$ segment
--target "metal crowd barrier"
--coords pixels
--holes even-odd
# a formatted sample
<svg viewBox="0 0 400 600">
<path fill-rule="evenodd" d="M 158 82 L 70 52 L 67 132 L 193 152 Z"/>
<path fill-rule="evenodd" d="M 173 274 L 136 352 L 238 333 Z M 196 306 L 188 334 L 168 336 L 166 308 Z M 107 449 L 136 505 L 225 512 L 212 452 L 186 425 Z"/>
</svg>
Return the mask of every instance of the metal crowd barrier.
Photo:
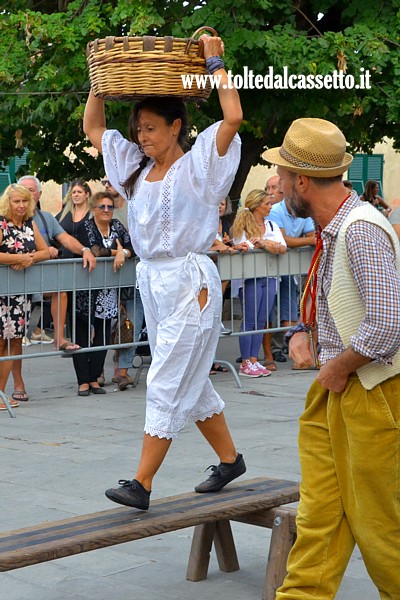
<svg viewBox="0 0 400 600">
<path fill-rule="evenodd" d="M 41 317 L 43 316 L 45 299 L 44 294 L 53 293 L 72 292 L 72 320 L 70 324 L 71 332 L 71 339 L 74 340 L 74 334 L 76 323 L 76 315 L 75 306 L 76 292 L 83 291 L 88 291 L 89 295 L 96 290 L 117 289 L 119 293 L 122 288 L 135 286 L 137 261 L 133 260 L 126 261 L 124 268 L 113 273 L 113 258 L 98 258 L 96 268 L 90 273 L 82 265 L 82 259 L 51 260 L 38 263 L 23 271 L 16 271 L 9 267 L 0 266 L 0 296 L 5 297 L 19 295 L 29 296 L 34 299 L 39 296 Z M 19 359 L 58 355 L 65 357 L 66 353 L 56 350 L 47 350 L 42 345 L 37 352 L 13 356 L 14 359 Z M 133 344 L 106 344 L 92 349 L 88 347 L 76 352 L 85 352 L 111 348 L 129 347 Z M 0 357 L 0 361 L 7 360 L 7 357 Z"/>
<path fill-rule="evenodd" d="M 227 280 L 231 282 L 231 298 L 230 314 L 224 321 L 225 326 L 232 330 L 232 335 L 239 336 L 251 335 L 255 333 L 272 333 L 287 330 L 281 326 L 280 295 L 281 295 L 279 283 L 281 277 L 287 276 L 296 278 L 297 295 L 301 290 L 314 252 L 314 247 L 305 247 L 293 250 L 288 250 L 284 255 L 274 255 L 261 250 L 254 250 L 246 253 L 224 254 L 218 254 L 217 259 L 218 270 L 222 281 Z M 277 279 L 277 291 L 275 303 L 276 309 L 275 318 L 276 326 L 269 326 L 267 317 L 265 328 L 248 331 L 239 331 L 238 329 L 242 316 L 238 301 L 235 305 L 235 298 L 232 298 L 232 292 L 235 280 L 249 280 L 263 277 Z M 271 307 L 267 305 L 266 313 L 269 314 Z M 255 298 L 254 312 L 256 310 L 257 296 Z M 246 307 L 244 298 L 243 305 L 243 313 Z"/>
<path fill-rule="evenodd" d="M 43 319 L 44 311 L 44 294 L 53 293 L 69 292 L 70 314 L 70 338 L 75 341 L 76 320 L 75 301 L 77 292 L 87 290 L 90 296 L 96 290 L 116 289 L 119 295 L 121 288 L 135 286 L 137 259 L 127 260 L 123 268 L 113 273 L 113 258 L 98 258 L 96 268 L 90 273 L 82 265 L 82 259 L 51 260 L 36 264 L 24 271 L 16 271 L 6 266 L 0 266 L 0 296 L 4 297 L 21 295 L 39 298 L 40 312 Z M 242 253 L 228 254 L 210 253 L 211 258 L 216 262 L 222 281 L 230 281 L 233 290 L 235 280 L 246 280 L 263 277 L 279 279 L 287 275 L 295 277 L 299 288 L 308 269 L 313 251 L 311 247 L 287 251 L 285 255 L 274 255 L 258 250 Z M 250 331 L 239 331 L 242 317 L 239 301 L 228 294 L 230 302 L 228 313 L 224 312 L 223 324 L 232 336 L 252 335 L 256 333 L 261 333 L 282 331 L 279 306 L 280 292 L 278 284 L 277 291 L 277 309 L 275 322 L 272 326 L 266 321 L 264 328 Z M 44 344 L 38 344 L 33 348 L 25 349 L 22 354 L 12 356 L 12 360 L 50 356 L 72 356 L 54 348 L 48 349 Z M 87 346 L 76 353 L 112 349 L 127 348 L 133 346 L 144 346 L 147 342 L 137 342 L 126 344 L 116 344 L 110 343 L 90 348 L 90 339 Z M 238 386 L 242 387 L 235 369 L 229 362 L 215 359 L 217 363 L 227 366 L 235 378 Z M 0 357 L 0 361 L 9 360 L 10 353 L 6 356 Z M 88 328 L 90 332 L 90 315 Z"/>
</svg>

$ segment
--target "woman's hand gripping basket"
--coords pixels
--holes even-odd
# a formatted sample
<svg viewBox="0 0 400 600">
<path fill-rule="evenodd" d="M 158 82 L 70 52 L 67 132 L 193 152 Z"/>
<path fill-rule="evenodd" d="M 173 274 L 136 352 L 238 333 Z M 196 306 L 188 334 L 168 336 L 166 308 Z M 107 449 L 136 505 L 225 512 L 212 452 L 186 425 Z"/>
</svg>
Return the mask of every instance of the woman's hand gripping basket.
<svg viewBox="0 0 400 600">
<path fill-rule="evenodd" d="M 203 43 L 197 37 L 206 32 L 210 32 L 214 36 L 218 36 L 217 32 L 209 27 L 202 27 L 195 32 L 191 38 L 143 36 L 108 37 L 90 42 L 87 47 L 87 57 L 91 86 L 95 96 L 108 100 L 135 101 L 147 96 L 178 96 L 186 100 L 206 100 L 210 94 L 211 88 L 203 55 Z M 182 75 L 203 76 L 204 86 L 198 86 L 194 76 L 191 88 L 184 86 Z"/>
</svg>

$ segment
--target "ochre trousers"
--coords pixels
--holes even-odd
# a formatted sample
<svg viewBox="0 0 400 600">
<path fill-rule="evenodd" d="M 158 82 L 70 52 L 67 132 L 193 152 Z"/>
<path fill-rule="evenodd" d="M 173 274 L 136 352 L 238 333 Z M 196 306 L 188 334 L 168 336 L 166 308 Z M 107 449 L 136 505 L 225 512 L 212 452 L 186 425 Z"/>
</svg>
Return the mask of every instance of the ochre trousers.
<svg viewBox="0 0 400 600">
<path fill-rule="evenodd" d="M 327 600 L 335 597 L 355 544 L 359 547 L 369 574 L 379 591 L 381 600 L 400 600 L 400 516 L 399 512 L 400 474 L 400 374 L 367 391 L 363 388 L 357 376 L 352 375 L 343 393 L 329 392 L 317 382 L 313 383 L 307 396 L 305 411 L 300 419 L 299 444 L 302 480 L 300 488 L 301 498 L 298 510 L 297 524 L 298 536 L 288 559 L 288 573 L 276 596 L 276 600 Z"/>
</svg>

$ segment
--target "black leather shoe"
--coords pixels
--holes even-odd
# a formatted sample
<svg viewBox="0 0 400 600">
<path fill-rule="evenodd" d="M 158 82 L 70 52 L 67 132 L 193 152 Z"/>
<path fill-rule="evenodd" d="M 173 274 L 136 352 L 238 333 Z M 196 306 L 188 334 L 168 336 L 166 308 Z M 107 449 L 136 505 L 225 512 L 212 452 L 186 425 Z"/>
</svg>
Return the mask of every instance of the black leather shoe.
<svg viewBox="0 0 400 600">
<path fill-rule="evenodd" d="M 105 394 L 107 393 L 105 389 L 101 387 L 98 387 L 90 386 L 90 392 L 92 392 L 94 394 Z"/>
<path fill-rule="evenodd" d="M 284 363 L 282 362 L 287 362 L 287 359 L 281 351 L 278 351 L 273 353 L 273 357 L 274 361 Z"/>
<path fill-rule="evenodd" d="M 209 478 L 195 487 L 195 491 L 199 493 L 216 492 L 222 489 L 226 485 L 238 477 L 246 472 L 246 466 L 242 455 L 238 454 L 236 461 L 232 464 L 226 463 L 221 463 L 217 466 L 213 465 L 207 468 L 212 470 L 212 473 Z"/>
<path fill-rule="evenodd" d="M 134 479 L 132 480 L 119 480 L 118 484 L 122 487 L 107 489 L 105 493 L 106 497 L 116 503 L 140 509 L 141 510 L 149 510 L 150 493 L 143 487 L 141 483 Z"/>
<path fill-rule="evenodd" d="M 78 388 L 78 396 L 85 396 L 85 397 L 90 395 L 90 389 L 83 390 L 79 390 Z"/>
</svg>

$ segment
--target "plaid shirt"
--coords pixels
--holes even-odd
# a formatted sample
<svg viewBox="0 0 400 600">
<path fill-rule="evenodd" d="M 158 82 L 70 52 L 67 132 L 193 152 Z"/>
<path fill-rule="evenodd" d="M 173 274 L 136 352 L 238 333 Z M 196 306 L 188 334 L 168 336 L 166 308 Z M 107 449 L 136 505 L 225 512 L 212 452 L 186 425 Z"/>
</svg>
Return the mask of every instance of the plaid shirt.
<svg viewBox="0 0 400 600">
<path fill-rule="evenodd" d="M 356 285 L 366 308 L 366 313 L 357 333 L 351 339 L 351 345 L 356 352 L 384 364 L 391 364 L 391 359 L 400 347 L 400 274 L 396 271 L 395 255 L 391 242 L 387 235 L 379 226 L 363 221 L 357 221 L 350 226 L 346 234 L 346 244 L 349 263 Z M 318 314 L 318 339 L 321 346 L 320 361 L 322 365 L 345 350 L 337 329 L 329 310 L 327 300 L 330 290 L 333 273 L 333 262 L 338 232 L 345 219 L 352 209 L 363 204 L 354 192 L 321 233 L 323 241 L 323 249 L 318 272 L 318 294 L 317 298 Z M 352 305 L 350 297 L 347 302 L 350 311 Z"/>
</svg>

